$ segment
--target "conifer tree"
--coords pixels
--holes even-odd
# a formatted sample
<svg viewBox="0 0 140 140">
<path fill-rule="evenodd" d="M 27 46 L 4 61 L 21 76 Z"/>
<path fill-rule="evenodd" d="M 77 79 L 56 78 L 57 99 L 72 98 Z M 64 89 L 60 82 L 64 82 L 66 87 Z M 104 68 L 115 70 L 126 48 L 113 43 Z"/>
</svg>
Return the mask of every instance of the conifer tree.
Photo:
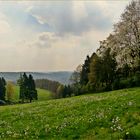
<svg viewBox="0 0 140 140">
<path fill-rule="evenodd" d="M 26 74 L 25 72 L 23 75 L 20 75 L 19 83 L 20 89 L 20 100 L 21 98 L 23 103 L 25 99 L 28 100 L 30 100 L 30 102 L 34 99 L 38 100 L 37 99 L 37 92 L 34 80 L 32 76 L 33 75 L 29 75 L 29 78 Z"/>
<path fill-rule="evenodd" d="M 80 77 L 80 82 L 82 85 L 86 85 L 88 82 L 88 74 L 90 71 L 90 66 L 89 68 L 90 62 L 90 58 L 88 55 L 82 67 L 82 69 Z"/>
<path fill-rule="evenodd" d="M 6 87 L 6 82 L 4 78 L 2 78 L 4 77 L 0 78 L 0 100 L 5 100 L 6 89 L 5 85 Z"/>
<path fill-rule="evenodd" d="M 29 96 L 30 102 L 34 99 L 38 100 L 37 99 L 37 92 L 34 80 L 32 75 L 29 75 L 28 83 L 28 87 L 29 93 L 28 92 Z"/>
</svg>

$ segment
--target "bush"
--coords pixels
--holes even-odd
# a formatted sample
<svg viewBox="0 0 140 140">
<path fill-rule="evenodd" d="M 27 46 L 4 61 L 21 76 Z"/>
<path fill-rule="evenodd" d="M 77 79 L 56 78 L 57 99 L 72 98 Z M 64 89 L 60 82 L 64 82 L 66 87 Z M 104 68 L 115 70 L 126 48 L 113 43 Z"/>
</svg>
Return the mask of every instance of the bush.
<svg viewBox="0 0 140 140">
<path fill-rule="evenodd" d="M 112 86 L 113 90 L 121 89 L 120 88 L 120 81 L 121 80 L 117 79 L 113 82 Z"/>
<path fill-rule="evenodd" d="M 134 81 L 136 86 L 140 86 L 140 72 L 136 72 L 135 76 L 134 77 Z"/>
<path fill-rule="evenodd" d="M 120 86 L 119 84 L 120 89 L 126 88 L 130 88 L 136 86 L 136 84 L 134 78 L 135 77 L 131 77 L 129 78 L 120 80 Z"/>
<path fill-rule="evenodd" d="M 106 91 L 111 91 L 112 90 L 112 86 L 110 85 L 105 85 L 107 86 L 103 89 Z"/>
<path fill-rule="evenodd" d="M 1 100 L 0 101 L 0 105 L 5 105 L 7 103 L 5 101 Z"/>
</svg>

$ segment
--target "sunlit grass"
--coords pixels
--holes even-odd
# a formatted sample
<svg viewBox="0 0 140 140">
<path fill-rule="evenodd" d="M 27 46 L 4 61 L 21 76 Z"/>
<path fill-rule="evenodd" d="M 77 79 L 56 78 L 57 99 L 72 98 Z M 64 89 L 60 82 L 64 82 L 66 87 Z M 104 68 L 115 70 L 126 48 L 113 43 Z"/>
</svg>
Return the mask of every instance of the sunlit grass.
<svg viewBox="0 0 140 140">
<path fill-rule="evenodd" d="M 51 100 L 46 101 L 36 102 L 29 104 L 8 106 L 0 107 L 0 133 L 1 139 L 34 139 L 54 139 L 58 140 L 65 139 L 88 139 L 98 140 L 102 139 L 106 140 L 119 139 L 140 139 L 140 88 L 133 88 L 131 89 L 127 89 L 109 92 L 97 94 L 92 94 L 63 99 Z"/>
<path fill-rule="evenodd" d="M 37 89 L 38 93 L 38 100 L 41 101 L 47 100 L 51 98 L 51 92 L 43 89 Z M 12 96 L 13 101 L 19 101 L 19 86 L 14 86 L 14 91 L 13 98 Z"/>
</svg>

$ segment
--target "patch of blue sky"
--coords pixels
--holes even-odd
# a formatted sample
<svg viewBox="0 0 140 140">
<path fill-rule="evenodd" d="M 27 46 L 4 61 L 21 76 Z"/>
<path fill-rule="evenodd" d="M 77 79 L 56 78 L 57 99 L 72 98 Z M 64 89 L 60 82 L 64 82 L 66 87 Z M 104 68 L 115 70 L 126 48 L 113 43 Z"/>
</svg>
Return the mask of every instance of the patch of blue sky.
<svg viewBox="0 0 140 140">
<path fill-rule="evenodd" d="M 12 28 L 23 28 L 34 31 L 35 32 L 43 32 L 47 31 L 48 32 L 52 32 L 52 28 L 46 23 L 44 24 L 40 24 L 35 17 L 33 17 L 30 13 L 26 12 L 25 7 L 20 5 L 17 5 L 13 3 L 7 4 L 1 4 L 0 7 L 0 11 L 8 17 L 7 20 L 9 24 L 10 24 Z"/>
</svg>

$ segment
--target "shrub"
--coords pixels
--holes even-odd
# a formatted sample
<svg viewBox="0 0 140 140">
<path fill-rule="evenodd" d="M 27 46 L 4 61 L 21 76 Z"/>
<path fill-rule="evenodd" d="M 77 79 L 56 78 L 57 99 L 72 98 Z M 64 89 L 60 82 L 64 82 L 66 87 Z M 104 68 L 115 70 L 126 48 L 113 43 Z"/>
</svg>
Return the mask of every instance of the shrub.
<svg viewBox="0 0 140 140">
<path fill-rule="evenodd" d="M 5 101 L 1 100 L 0 101 L 0 105 L 5 105 L 7 103 Z"/>
<path fill-rule="evenodd" d="M 134 81 L 136 86 L 140 86 L 140 72 L 139 71 L 137 72 L 136 73 L 134 77 Z"/>
</svg>

